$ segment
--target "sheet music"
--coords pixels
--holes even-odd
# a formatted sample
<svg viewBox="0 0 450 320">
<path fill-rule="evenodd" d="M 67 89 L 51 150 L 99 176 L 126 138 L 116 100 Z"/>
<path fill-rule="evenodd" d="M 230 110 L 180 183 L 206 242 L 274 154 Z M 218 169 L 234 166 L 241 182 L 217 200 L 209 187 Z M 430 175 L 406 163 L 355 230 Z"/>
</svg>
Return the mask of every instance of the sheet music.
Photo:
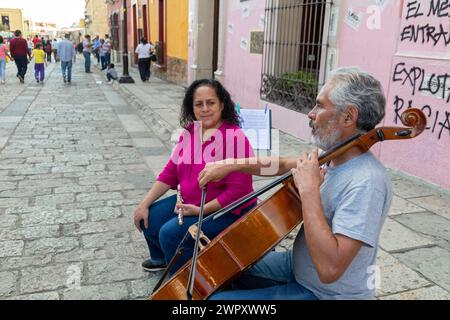
<svg viewBox="0 0 450 320">
<path fill-rule="evenodd" d="M 271 110 L 267 109 L 241 109 L 240 115 L 243 120 L 242 129 L 245 134 L 249 140 L 252 146 L 256 150 L 271 150 Z"/>
</svg>

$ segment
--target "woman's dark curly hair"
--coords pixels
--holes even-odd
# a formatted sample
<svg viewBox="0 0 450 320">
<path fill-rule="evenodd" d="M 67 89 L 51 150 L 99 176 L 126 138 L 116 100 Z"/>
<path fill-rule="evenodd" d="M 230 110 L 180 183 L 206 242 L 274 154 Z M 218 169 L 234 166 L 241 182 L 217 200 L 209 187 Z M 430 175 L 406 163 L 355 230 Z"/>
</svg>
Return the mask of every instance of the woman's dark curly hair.
<svg viewBox="0 0 450 320">
<path fill-rule="evenodd" d="M 223 86 L 219 81 L 212 79 L 203 79 L 201 80 L 197 80 L 192 83 L 187 90 L 183 101 L 180 118 L 180 123 L 181 127 L 185 129 L 196 120 L 195 115 L 193 109 L 193 102 L 195 93 L 198 88 L 204 86 L 208 86 L 214 89 L 219 100 L 223 103 L 224 107 L 222 113 L 222 121 L 239 126 L 241 125 L 241 120 L 237 112 L 235 107 L 235 103 L 233 102 L 229 93 Z"/>
</svg>

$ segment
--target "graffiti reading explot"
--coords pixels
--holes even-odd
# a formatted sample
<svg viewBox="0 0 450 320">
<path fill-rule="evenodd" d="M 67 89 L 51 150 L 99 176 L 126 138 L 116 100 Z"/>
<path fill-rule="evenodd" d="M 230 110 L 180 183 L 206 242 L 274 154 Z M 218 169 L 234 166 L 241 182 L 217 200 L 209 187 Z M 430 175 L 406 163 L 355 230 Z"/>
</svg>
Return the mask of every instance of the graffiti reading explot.
<svg viewBox="0 0 450 320">
<path fill-rule="evenodd" d="M 446 101 L 446 103 L 450 103 L 450 74 L 446 73 L 439 74 L 433 73 L 427 73 L 425 69 L 415 66 L 408 68 L 406 67 L 406 63 L 401 62 L 396 65 L 394 69 L 393 82 L 399 82 L 403 85 L 408 84 L 411 88 L 411 93 L 413 96 L 418 92 L 429 93 L 435 97 Z"/>
<path fill-rule="evenodd" d="M 395 66 L 392 81 L 402 86 L 406 86 L 410 89 L 410 93 L 413 98 L 419 93 L 435 98 L 435 106 L 431 103 L 423 105 L 421 109 L 428 118 L 428 125 L 426 129 L 431 131 L 431 133 L 436 135 L 439 140 L 447 133 L 450 139 L 450 110 L 445 110 L 444 107 L 450 105 L 450 74 L 446 73 L 437 74 L 425 71 L 426 69 L 415 66 L 407 67 L 405 62 L 400 62 Z M 396 95 L 393 102 L 395 115 L 394 121 L 396 124 L 400 122 L 400 115 L 405 110 L 416 106 L 413 99 L 406 99 L 402 96 Z"/>
</svg>

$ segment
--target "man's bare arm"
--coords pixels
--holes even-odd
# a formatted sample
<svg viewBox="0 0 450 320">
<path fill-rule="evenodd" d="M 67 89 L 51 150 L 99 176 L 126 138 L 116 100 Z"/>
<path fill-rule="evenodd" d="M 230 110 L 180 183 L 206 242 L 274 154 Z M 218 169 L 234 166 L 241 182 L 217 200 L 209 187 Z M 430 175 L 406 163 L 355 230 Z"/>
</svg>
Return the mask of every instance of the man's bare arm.
<svg viewBox="0 0 450 320">
<path fill-rule="evenodd" d="M 204 187 L 208 182 L 221 180 L 229 174 L 233 172 L 241 172 L 261 176 L 278 176 L 283 174 L 296 167 L 297 158 L 267 157 L 252 157 L 254 158 L 240 159 L 228 159 L 207 164 L 199 175 L 199 186 Z"/>
</svg>

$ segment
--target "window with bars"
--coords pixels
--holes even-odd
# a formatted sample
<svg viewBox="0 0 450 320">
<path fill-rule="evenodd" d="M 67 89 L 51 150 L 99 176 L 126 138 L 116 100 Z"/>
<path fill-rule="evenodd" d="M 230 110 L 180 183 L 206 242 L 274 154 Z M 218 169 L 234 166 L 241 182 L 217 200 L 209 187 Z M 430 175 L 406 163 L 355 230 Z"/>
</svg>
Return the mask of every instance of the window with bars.
<svg viewBox="0 0 450 320">
<path fill-rule="evenodd" d="M 118 50 L 119 48 L 119 17 L 117 13 L 113 13 L 110 17 L 111 32 L 111 36 L 112 46 L 114 50 Z"/>
<path fill-rule="evenodd" d="M 328 25 L 331 4 L 332 0 L 266 0 L 266 4 L 263 60 L 262 75 L 261 98 L 265 100 L 299 112 L 308 113 L 314 105 L 318 89 L 323 83 L 327 44 Z"/>
<path fill-rule="evenodd" d="M 1 16 L 2 26 L 3 24 L 3 30 L 8 31 L 10 31 L 10 27 L 9 16 Z"/>
</svg>

